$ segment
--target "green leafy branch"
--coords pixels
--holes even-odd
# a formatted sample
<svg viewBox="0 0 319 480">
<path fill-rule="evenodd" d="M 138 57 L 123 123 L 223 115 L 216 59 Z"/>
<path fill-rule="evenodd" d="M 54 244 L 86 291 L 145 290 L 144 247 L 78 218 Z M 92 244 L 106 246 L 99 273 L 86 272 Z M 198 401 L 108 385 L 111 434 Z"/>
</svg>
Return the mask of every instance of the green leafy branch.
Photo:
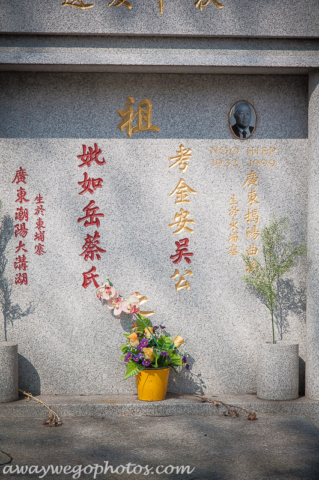
<svg viewBox="0 0 319 480">
<path fill-rule="evenodd" d="M 265 297 L 266 301 L 266 305 L 271 314 L 273 343 L 275 343 L 274 324 L 274 311 L 277 305 L 278 287 L 278 280 L 290 271 L 297 263 L 298 257 L 306 255 L 306 247 L 303 243 L 296 245 L 290 242 L 285 242 L 285 238 L 289 225 L 289 219 L 286 217 L 279 219 L 272 215 L 269 226 L 263 228 L 261 235 L 263 258 L 263 263 L 246 255 L 241 255 L 246 265 L 249 274 L 244 276 L 243 279 L 246 283 L 251 285 Z"/>
</svg>

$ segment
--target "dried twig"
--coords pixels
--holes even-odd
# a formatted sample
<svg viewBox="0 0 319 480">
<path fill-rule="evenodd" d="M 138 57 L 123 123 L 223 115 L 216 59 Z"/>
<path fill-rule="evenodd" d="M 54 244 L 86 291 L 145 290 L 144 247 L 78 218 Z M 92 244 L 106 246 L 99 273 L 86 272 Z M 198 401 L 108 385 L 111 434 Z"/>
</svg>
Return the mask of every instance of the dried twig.
<svg viewBox="0 0 319 480">
<path fill-rule="evenodd" d="M 41 400 L 36 398 L 31 394 L 19 389 L 20 392 L 27 397 L 25 401 L 29 401 L 32 399 L 36 401 L 36 403 L 44 405 L 48 410 L 49 412 L 49 417 L 47 417 L 43 423 L 43 425 L 54 427 L 61 426 L 62 422 L 60 418 L 57 413 L 50 408 L 51 407 Z"/>
<path fill-rule="evenodd" d="M 7 456 L 9 460 L 5 462 L 0 462 L 0 465 L 10 464 L 12 462 L 13 458 L 10 454 L 8 454 L 5 452 L 1 450 L 0 449 L 0 453 L 1 453 Z"/>
<path fill-rule="evenodd" d="M 248 420 L 256 420 L 257 418 L 256 413 L 252 412 L 250 412 L 244 408 L 228 404 L 224 402 L 217 400 L 212 400 L 206 397 L 200 395 L 194 394 L 185 394 L 183 393 L 171 392 L 178 395 L 186 396 L 190 396 L 197 397 L 201 402 L 206 403 L 212 403 L 216 406 L 220 404 L 226 407 L 228 410 L 223 413 L 226 416 L 230 415 L 234 418 L 239 416 L 237 412 L 237 408 L 247 413 L 248 415 Z"/>
</svg>

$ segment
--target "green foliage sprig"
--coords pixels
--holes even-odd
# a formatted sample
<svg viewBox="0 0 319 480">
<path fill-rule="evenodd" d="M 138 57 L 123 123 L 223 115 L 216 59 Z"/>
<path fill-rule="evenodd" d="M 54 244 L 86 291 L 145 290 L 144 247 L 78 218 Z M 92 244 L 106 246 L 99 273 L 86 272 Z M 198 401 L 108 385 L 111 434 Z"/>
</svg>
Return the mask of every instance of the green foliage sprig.
<svg viewBox="0 0 319 480">
<path fill-rule="evenodd" d="M 306 255 L 306 247 L 302 242 L 298 245 L 285 241 L 286 234 L 289 226 L 289 218 L 286 217 L 279 219 L 272 215 L 269 225 L 264 227 L 261 232 L 261 236 L 263 259 L 263 263 L 246 255 L 241 255 L 246 265 L 247 269 L 250 273 L 244 276 L 243 279 L 246 283 L 250 284 L 266 298 L 266 305 L 271 314 L 273 343 L 275 343 L 274 324 L 274 311 L 277 305 L 278 287 L 278 280 L 290 271 L 297 263 L 298 257 Z"/>
</svg>

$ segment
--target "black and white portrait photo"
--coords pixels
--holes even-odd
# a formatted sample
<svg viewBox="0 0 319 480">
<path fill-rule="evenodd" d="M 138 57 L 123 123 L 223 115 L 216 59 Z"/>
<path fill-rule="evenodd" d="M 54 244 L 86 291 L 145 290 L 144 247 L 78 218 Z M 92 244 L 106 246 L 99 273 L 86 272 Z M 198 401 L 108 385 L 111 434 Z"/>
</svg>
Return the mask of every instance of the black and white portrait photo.
<svg viewBox="0 0 319 480">
<path fill-rule="evenodd" d="M 254 109 L 250 103 L 246 101 L 239 101 L 232 107 L 229 116 L 229 124 L 231 131 L 236 138 L 243 139 L 248 139 L 254 132 L 256 125 L 256 114 Z"/>
</svg>

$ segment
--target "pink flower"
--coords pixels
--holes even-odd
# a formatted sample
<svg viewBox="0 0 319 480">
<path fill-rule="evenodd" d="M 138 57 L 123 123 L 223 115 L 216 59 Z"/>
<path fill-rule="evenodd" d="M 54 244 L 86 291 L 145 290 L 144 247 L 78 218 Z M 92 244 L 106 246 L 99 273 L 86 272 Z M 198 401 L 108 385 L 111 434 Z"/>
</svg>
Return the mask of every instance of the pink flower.
<svg viewBox="0 0 319 480">
<path fill-rule="evenodd" d="M 110 286 L 106 286 L 106 287 L 103 293 L 102 294 L 102 298 L 106 300 L 109 300 L 113 298 L 118 296 L 118 294 L 115 289 L 115 288 Z"/>
<path fill-rule="evenodd" d="M 102 298 L 105 300 L 110 300 L 110 299 L 118 296 L 118 295 L 114 287 L 112 287 L 108 284 L 105 284 L 98 288 L 97 292 L 97 296 L 100 300 Z"/>
<path fill-rule="evenodd" d="M 139 300 L 136 294 L 131 294 L 128 300 L 124 300 L 123 303 L 123 307 L 122 307 L 124 312 L 130 314 L 138 313 L 139 311 Z"/>
<path fill-rule="evenodd" d="M 114 314 L 119 317 L 120 316 L 123 309 L 123 299 L 120 297 L 116 297 L 118 298 L 112 298 L 107 301 L 108 308 L 112 310 L 113 308 L 114 310 Z"/>
</svg>

